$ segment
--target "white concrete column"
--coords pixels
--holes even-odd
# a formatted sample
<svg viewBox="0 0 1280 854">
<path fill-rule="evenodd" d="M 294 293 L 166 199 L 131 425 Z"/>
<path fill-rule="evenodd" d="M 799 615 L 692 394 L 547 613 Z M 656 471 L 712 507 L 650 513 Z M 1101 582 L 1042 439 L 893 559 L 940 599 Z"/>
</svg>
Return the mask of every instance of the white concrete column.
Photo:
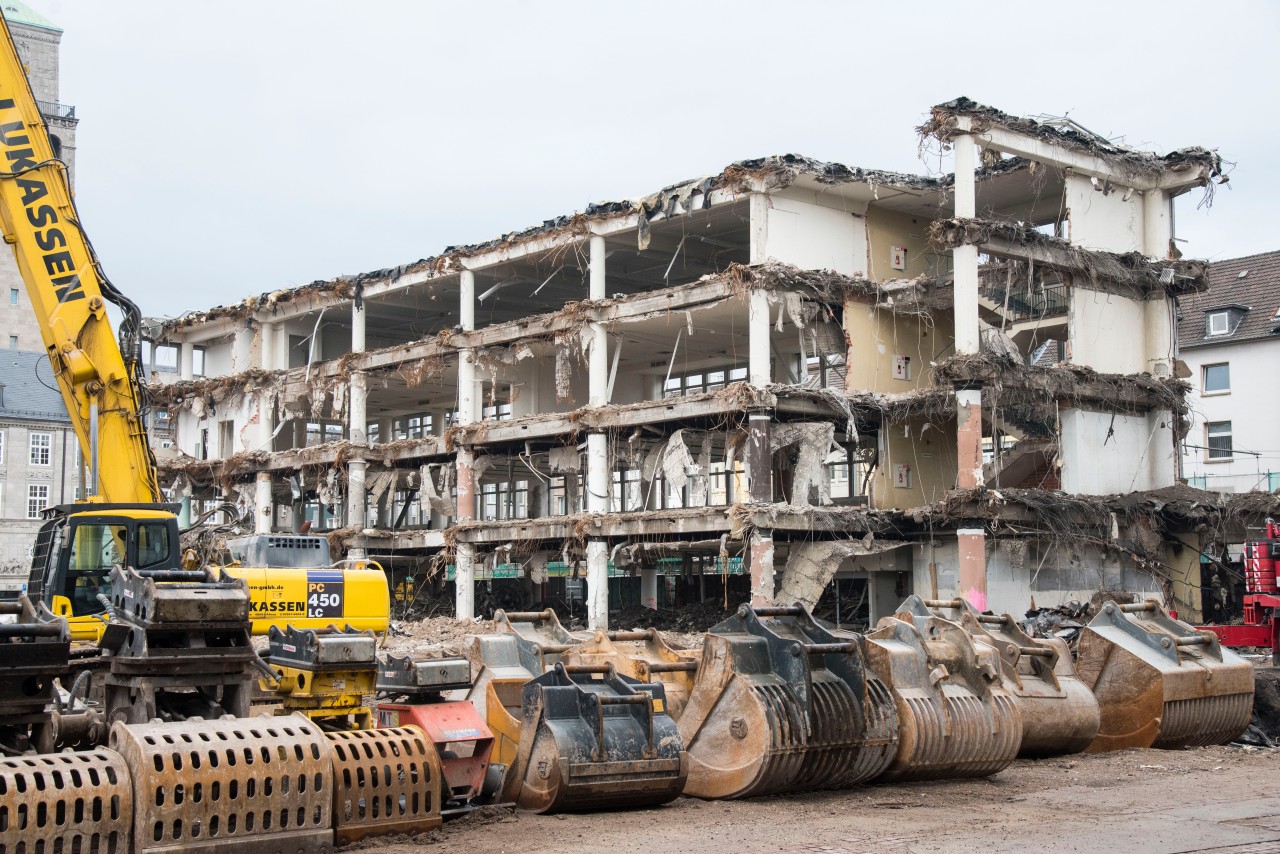
<svg viewBox="0 0 1280 854">
<path fill-rule="evenodd" d="M 180 344 L 179 356 L 179 375 L 181 380 L 186 381 L 191 381 L 194 377 L 194 344 L 188 341 L 182 341 Z"/>
<path fill-rule="evenodd" d="M 605 299 L 607 293 L 606 286 L 606 246 L 604 236 L 592 234 L 589 240 L 589 300 L 600 300 Z"/>
<path fill-rule="evenodd" d="M 347 526 L 356 530 L 357 534 L 367 526 L 366 476 L 367 461 L 360 458 L 352 458 L 347 461 Z M 354 559 L 362 559 L 366 557 L 366 550 L 362 547 L 349 549 L 348 557 Z M 363 543 L 363 537 L 356 541 Z"/>
<path fill-rule="evenodd" d="M 255 481 L 255 534 L 268 534 L 272 531 L 273 515 L 272 490 L 272 481 L 270 472 L 258 472 Z"/>
<path fill-rule="evenodd" d="M 752 193 L 749 198 L 749 263 L 756 264 L 764 262 L 768 257 L 767 245 L 769 200 L 767 195 L 763 193 Z"/>
<path fill-rule="evenodd" d="M 363 300 L 359 302 L 352 301 L 352 323 L 351 352 L 363 352 L 366 348 L 366 313 Z"/>
<path fill-rule="evenodd" d="M 770 313 L 767 292 L 762 289 L 753 289 L 750 294 L 748 323 L 749 339 L 749 377 L 751 385 L 762 389 L 771 383 Z"/>
<path fill-rule="evenodd" d="M 589 630 L 608 630 L 608 543 L 602 539 L 590 539 L 587 544 L 587 589 L 586 602 Z"/>
<path fill-rule="evenodd" d="M 264 370 L 273 370 L 275 366 L 275 348 L 274 339 L 276 330 L 274 324 L 267 322 L 258 322 L 259 350 L 258 359 L 260 368 Z"/>
<path fill-rule="evenodd" d="M 1143 193 L 1143 251 L 1148 257 L 1163 260 L 1169 258 L 1170 243 L 1173 236 L 1172 229 L 1172 201 L 1164 190 L 1152 189 Z"/>
<path fill-rule="evenodd" d="M 463 331 L 471 331 L 475 329 L 475 308 L 476 304 L 475 283 L 475 276 L 473 271 L 465 269 L 460 273 L 460 282 L 459 323 Z"/>
<path fill-rule="evenodd" d="M 653 610 L 657 609 L 659 573 L 656 568 L 642 568 L 640 572 L 641 584 L 640 599 L 642 607 Z"/>
<path fill-rule="evenodd" d="M 607 333 L 602 323 L 593 322 L 588 325 L 591 343 L 588 358 L 589 386 L 589 406 L 605 406 L 608 402 L 608 344 Z M 591 235 L 589 243 L 590 252 L 589 269 L 589 300 L 603 300 L 607 292 L 605 239 L 599 235 Z"/>
<path fill-rule="evenodd" d="M 955 324 L 955 349 L 958 354 L 977 354 L 980 350 L 978 301 L 979 291 L 977 246 L 965 245 L 953 248 L 953 297 Z M 955 155 L 954 202 L 953 215 L 957 218 L 972 218 L 976 216 L 975 155 L 972 139 L 967 135 L 959 135 L 952 141 Z"/>
<path fill-rule="evenodd" d="M 363 371 L 357 371 L 350 375 L 348 383 L 348 429 L 350 442 L 361 443 L 367 441 L 367 378 Z"/>
<path fill-rule="evenodd" d="M 459 352 L 458 357 L 457 377 L 458 387 L 458 423 L 464 425 L 474 423 L 478 417 L 478 411 L 476 389 L 476 375 L 473 350 L 467 349 Z"/>
<path fill-rule="evenodd" d="M 255 330 L 250 326 L 246 325 L 239 328 L 234 332 L 232 344 L 232 372 L 237 373 L 248 369 L 252 366 L 252 344 Z"/>
<path fill-rule="evenodd" d="M 589 513 L 609 513 L 611 478 L 608 458 L 607 437 L 604 433 L 593 433 L 587 436 L 587 469 L 586 484 L 588 492 L 586 504 Z"/>
<path fill-rule="evenodd" d="M 475 565 L 475 548 L 471 543 L 459 542 L 455 549 L 455 617 L 459 620 L 473 620 L 475 615 L 475 589 L 474 585 Z"/>
</svg>

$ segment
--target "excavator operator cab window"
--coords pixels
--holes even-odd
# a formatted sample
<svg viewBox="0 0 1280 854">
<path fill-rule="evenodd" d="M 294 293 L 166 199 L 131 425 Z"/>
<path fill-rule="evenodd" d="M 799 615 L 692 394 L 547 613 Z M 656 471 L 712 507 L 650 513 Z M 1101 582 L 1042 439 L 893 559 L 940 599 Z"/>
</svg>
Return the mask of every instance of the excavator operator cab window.
<svg viewBox="0 0 1280 854">
<path fill-rule="evenodd" d="M 161 568 L 169 565 L 171 556 L 170 531 L 166 523 L 142 523 L 137 526 L 137 568 L 141 570 L 153 568 Z"/>
<path fill-rule="evenodd" d="M 123 524 L 81 524 L 75 526 L 63 592 L 71 601 L 73 615 L 95 614 L 106 610 L 97 596 L 110 594 L 109 574 L 115 565 L 127 566 L 128 546 L 128 527 Z"/>
</svg>

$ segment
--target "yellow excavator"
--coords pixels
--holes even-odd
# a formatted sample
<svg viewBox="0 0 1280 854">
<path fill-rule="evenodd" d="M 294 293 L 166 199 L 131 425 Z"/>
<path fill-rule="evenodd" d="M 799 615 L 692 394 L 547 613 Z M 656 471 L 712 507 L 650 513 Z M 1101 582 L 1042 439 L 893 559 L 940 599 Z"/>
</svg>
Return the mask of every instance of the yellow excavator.
<svg viewBox="0 0 1280 854">
<path fill-rule="evenodd" d="M 139 309 L 106 278 L 77 214 L 65 164 L 57 158 L 6 24 L 0 60 L 0 215 L 5 241 L 12 249 L 41 328 L 45 348 L 88 467 L 87 494 L 79 503 L 48 508 L 35 545 L 27 595 L 69 621 L 73 640 L 98 641 L 107 624 L 110 572 L 116 565 L 154 574 L 184 569 L 175 504 L 165 503 L 147 436 L 143 398 Z M 372 562 L 331 563 L 325 537 L 284 534 L 245 538 L 241 543 L 241 560 L 222 569 L 248 583 L 254 634 L 266 634 L 271 626 L 321 629 L 336 623 L 359 629 L 385 630 L 389 620 L 388 584 L 384 571 Z M 109 303 L 123 316 L 117 339 L 108 315 Z"/>
</svg>

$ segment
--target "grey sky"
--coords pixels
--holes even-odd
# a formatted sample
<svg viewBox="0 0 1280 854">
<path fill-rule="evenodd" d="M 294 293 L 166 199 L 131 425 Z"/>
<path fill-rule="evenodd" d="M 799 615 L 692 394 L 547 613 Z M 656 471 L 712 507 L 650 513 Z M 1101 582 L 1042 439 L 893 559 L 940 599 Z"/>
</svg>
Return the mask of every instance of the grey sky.
<svg viewBox="0 0 1280 854">
<path fill-rule="evenodd" d="M 1160 152 L 1200 143 L 1239 164 L 1209 210 L 1197 210 L 1199 190 L 1180 199 L 1176 227 L 1187 256 L 1223 258 L 1280 248 L 1280 237 L 1270 227 L 1280 186 L 1269 147 L 1280 134 L 1275 88 L 1280 78 L 1280 3 L 1065 3 L 1061 4 L 742 2 L 410 2 L 406 0 L 258 0 L 240 4 L 168 0 L 26 0 L 63 28 L 61 98 L 79 114 L 77 196 L 85 224 L 113 280 L 150 315 L 175 314 L 290 285 L 403 263 L 581 209 L 590 201 L 637 196 L 747 157 L 792 152 L 853 165 L 912 172 L 940 169 L 918 159 L 914 130 L 931 105 L 963 94 L 1016 114 L 1067 114 L 1091 129 Z"/>
</svg>

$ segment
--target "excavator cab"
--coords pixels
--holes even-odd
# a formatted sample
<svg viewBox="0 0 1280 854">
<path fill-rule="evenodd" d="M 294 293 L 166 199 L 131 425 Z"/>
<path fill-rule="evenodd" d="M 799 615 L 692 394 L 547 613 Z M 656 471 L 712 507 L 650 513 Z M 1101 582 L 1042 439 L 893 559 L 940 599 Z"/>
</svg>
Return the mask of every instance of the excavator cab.
<svg viewBox="0 0 1280 854">
<path fill-rule="evenodd" d="M 47 602 L 54 613 L 68 619 L 73 641 L 98 641 L 106 622 L 106 602 L 111 597 L 110 575 L 114 567 L 132 567 L 141 570 L 163 570 L 179 568 L 178 528 L 175 514 L 162 505 L 62 505 L 46 510 L 46 519 L 38 535 L 28 582 L 28 595 L 34 600 Z"/>
</svg>

